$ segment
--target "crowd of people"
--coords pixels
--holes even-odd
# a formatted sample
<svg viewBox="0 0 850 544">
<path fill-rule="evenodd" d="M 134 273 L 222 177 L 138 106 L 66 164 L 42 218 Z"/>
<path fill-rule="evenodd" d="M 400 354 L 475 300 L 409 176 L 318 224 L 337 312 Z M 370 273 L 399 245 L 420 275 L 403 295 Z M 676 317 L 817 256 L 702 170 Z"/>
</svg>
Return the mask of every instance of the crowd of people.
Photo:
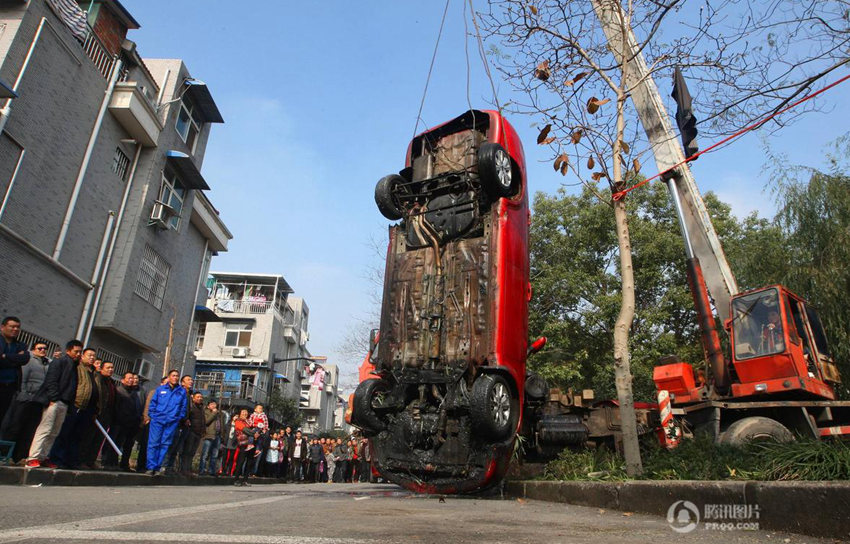
<svg viewBox="0 0 850 544">
<path fill-rule="evenodd" d="M 264 476 L 292 482 L 337 482 L 370 481 L 371 450 L 368 440 L 351 438 L 308 437 L 289 426 L 273 429 L 261 403 L 231 416 L 213 399 L 205 399 L 202 393 L 193 390 L 193 377 L 171 369 L 157 387 L 144 392 L 139 375 L 128 371 L 117 380 L 112 362 L 97 359 L 96 350 L 73 339 L 48 359 L 48 344 L 37 340 L 29 347 L 17 341 L 22 321 L 10 315 L 0 323 L 0 440 L 15 444 L 10 454 L 13 461 L 31 468 L 111 469 L 136 470 L 153 476 L 173 472 L 234 477 L 237 484 L 245 484 L 249 477 Z M 138 452 L 133 465 L 133 448 Z"/>
</svg>

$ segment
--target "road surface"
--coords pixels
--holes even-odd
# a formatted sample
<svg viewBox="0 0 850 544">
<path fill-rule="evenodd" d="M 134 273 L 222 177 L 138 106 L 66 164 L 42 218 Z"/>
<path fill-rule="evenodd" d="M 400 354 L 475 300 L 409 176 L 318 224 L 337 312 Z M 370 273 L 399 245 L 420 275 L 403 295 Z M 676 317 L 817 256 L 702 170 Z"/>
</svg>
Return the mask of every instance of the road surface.
<svg viewBox="0 0 850 544">
<path fill-rule="evenodd" d="M 411 494 L 394 486 L 378 484 L 287 484 L 283 485 L 159 487 L 28 487 L 4 486 L 0 495 L 0 542 L 52 543 L 135 542 L 178 542 L 270 544 L 436 543 L 547 543 L 557 542 L 591 544 L 674 542 L 713 543 L 825 543 L 830 541 L 796 535 L 754 531 L 717 532 L 699 528 L 685 535 L 674 532 L 664 518 L 546 502 L 493 498 L 428 497 Z"/>
</svg>

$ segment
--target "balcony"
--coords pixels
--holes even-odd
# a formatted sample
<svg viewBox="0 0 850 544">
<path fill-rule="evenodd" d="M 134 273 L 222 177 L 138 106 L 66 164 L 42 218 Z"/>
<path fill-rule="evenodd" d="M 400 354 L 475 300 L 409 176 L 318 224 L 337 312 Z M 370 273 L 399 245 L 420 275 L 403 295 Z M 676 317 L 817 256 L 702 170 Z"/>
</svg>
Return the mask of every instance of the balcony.
<svg viewBox="0 0 850 544">
<path fill-rule="evenodd" d="M 260 300 L 241 300 L 219 299 L 209 299 L 208 306 L 212 307 L 215 311 L 221 313 L 248 314 L 255 315 L 268 313 L 273 310 L 273 302 Z"/>
<path fill-rule="evenodd" d="M 137 82 L 125 81 L 116 84 L 109 106 L 110 111 L 129 134 L 143 146 L 152 147 L 156 145 L 160 133 L 163 127 L 157 115 L 156 109 L 147 95 L 145 87 Z"/>
<path fill-rule="evenodd" d="M 321 410 L 321 402 L 320 389 L 302 385 L 302 389 L 299 398 L 299 409 L 304 410 Z"/>
</svg>

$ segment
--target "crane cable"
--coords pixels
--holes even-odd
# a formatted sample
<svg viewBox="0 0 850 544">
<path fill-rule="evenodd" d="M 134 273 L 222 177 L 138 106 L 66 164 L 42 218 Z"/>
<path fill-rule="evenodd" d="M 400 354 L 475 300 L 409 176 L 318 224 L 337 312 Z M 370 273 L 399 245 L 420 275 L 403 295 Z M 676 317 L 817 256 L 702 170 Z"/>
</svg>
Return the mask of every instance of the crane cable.
<svg viewBox="0 0 850 544">
<path fill-rule="evenodd" d="M 437 38 L 431 60 L 422 97 L 416 119 L 413 135 L 414 139 L 418 129 L 419 122 L 421 121 L 421 116 L 431 77 L 438 49 L 445 23 L 446 17 L 450 3 L 450 0 L 446 0 Z"/>
<path fill-rule="evenodd" d="M 788 106 L 769 115 L 743 128 L 720 141 L 688 157 L 682 161 L 659 173 L 638 183 L 620 191 L 615 192 L 612 196 L 613 200 L 619 200 L 623 198 L 630 192 L 654 180 L 659 178 L 681 166 L 694 160 L 704 154 L 712 151 L 720 146 L 729 142 L 747 133 L 760 127 L 772 119 L 842 83 L 850 78 L 849 74 L 817 91 L 804 97 Z"/>
<path fill-rule="evenodd" d="M 499 113 L 503 113 L 499 102 L 495 84 L 487 60 L 483 42 L 474 7 L 473 0 L 468 0 L 472 22 L 474 27 L 479 53 L 485 72 L 490 84 L 494 102 Z M 449 7 L 451 0 L 446 0 L 436 41 L 417 115 L 413 133 L 414 139 L 417 133 L 429 86 Z M 466 15 L 466 2 L 464 2 L 464 12 L 463 16 L 465 33 L 464 44 L 466 59 L 467 76 L 466 85 L 466 96 L 470 111 L 472 110 L 470 95 L 470 68 L 466 35 L 468 31 Z"/>
<path fill-rule="evenodd" d="M 495 104 L 498 112 L 501 116 L 502 110 L 498 98 L 495 85 L 486 56 L 483 42 L 477 20 L 475 10 L 473 4 L 473 0 L 468 0 L 473 24 L 475 28 L 479 54 L 491 87 Z"/>
</svg>

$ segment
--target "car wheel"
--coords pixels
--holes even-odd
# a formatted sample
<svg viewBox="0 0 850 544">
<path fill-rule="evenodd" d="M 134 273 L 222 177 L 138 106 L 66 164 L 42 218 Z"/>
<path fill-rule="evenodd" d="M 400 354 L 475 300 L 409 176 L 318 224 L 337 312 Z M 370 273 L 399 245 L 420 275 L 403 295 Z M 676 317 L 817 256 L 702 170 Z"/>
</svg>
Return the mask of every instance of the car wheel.
<svg viewBox="0 0 850 544">
<path fill-rule="evenodd" d="M 374 408 L 375 402 L 380 395 L 389 391 L 389 386 L 386 381 L 379 379 L 369 379 L 360 383 L 354 393 L 351 417 L 351 422 L 365 431 L 375 433 L 379 433 L 385 429 L 386 425 L 377 414 Z"/>
<path fill-rule="evenodd" d="M 480 375 L 474 382 L 470 396 L 470 415 L 474 430 L 487 439 L 500 440 L 507 438 L 515 428 L 518 415 L 518 403 L 512 395 L 507 381 L 501 375 Z"/>
<path fill-rule="evenodd" d="M 381 214 L 388 219 L 393 220 L 397 220 L 403 218 L 403 210 L 399 204 L 396 194 L 402 184 L 407 181 L 399 175 L 394 174 L 383 177 L 379 180 L 375 189 L 375 201 Z"/>
<path fill-rule="evenodd" d="M 792 442 L 795 438 L 789 429 L 777 421 L 766 417 L 754 416 L 735 421 L 731 424 L 720 434 L 719 443 L 734 446 L 742 446 L 748 443 L 773 441 L 774 442 Z"/>
<path fill-rule="evenodd" d="M 478 151 L 478 171 L 481 182 L 486 192 L 493 198 L 512 197 L 517 193 L 519 185 L 519 176 L 515 168 L 511 157 L 501 145 L 493 143 L 486 143 L 481 145 Z"/>
</svg>

